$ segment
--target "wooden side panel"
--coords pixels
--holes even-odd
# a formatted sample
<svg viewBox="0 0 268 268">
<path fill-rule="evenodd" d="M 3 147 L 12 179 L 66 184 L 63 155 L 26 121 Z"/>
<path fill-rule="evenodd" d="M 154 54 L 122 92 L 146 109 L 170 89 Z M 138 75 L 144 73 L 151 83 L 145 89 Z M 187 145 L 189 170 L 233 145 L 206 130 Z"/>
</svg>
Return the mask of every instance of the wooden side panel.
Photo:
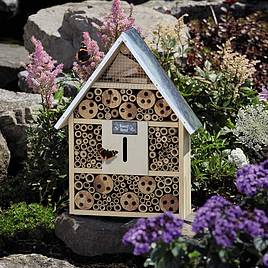
<svg viewBox="0 0 268 268">
<path fill-rule="evenodd" d="M 180 183 L 179 188 L 180 196 L 179 194 L 180 212 L 180 216 L 184 219 L 192 212 L 191 203 L 191 158 L 190 160 L 191 144 L 190 135 L 184 127 L 180 121 L 179 126 L 179 161 L 180 167 L 179 171 L 180 175 Z"/>
<path fill-rule="evenodd" d="M 68 124 L 69 140 L 69 206 L 70 214 L 73 214 L 74 212 L 74 170 L 74 124 L 73 119 L 74 121 L 73 114 L 74 113 L 72 113 L 68 120 Z"/>
</svg>

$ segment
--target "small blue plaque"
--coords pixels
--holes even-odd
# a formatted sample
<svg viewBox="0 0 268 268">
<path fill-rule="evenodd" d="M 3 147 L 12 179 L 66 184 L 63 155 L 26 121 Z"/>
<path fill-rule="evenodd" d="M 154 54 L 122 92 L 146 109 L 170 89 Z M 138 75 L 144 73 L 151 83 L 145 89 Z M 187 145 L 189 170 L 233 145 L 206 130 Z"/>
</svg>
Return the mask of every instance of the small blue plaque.
<svg viewBox="0 0 268 268">
<path fill-rule="evenodd" d="M 137 135 L 137 130 L 138 132 L 137 126 L 137 122 L 117 121 L 113 121 L 112 124 L 112 134 L 116 134 L 133 135 Z"/>
</svg>

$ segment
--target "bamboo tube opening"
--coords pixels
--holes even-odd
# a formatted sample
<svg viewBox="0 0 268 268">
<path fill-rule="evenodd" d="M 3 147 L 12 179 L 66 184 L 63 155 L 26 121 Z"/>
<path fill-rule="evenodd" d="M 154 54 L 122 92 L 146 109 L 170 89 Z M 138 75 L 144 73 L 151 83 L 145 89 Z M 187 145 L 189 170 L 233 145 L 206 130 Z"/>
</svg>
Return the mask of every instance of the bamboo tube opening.
<svg viewBox="0 0 268 268">
<path fill-rule="evenodd" d="M 101 102 L 102 98 L 101 100 L 101 96 L 97 95 L 99 96 L 95 96 L 95 101 L 97 102 Z"/>
<path fill-rule="evenodd" d="M 98 113 L 97 114 L 97 118 L 99 119 L 103 119 L 104 117 L 104 113 L 100 112 Z"/>
<path fill-rule="evenodd" d="M 80 130 L 80 125 L 78 124 L 74 124 L 74 130 Z"/>
<path fill-rule="evenodd" d="M 163 196 L 163 191 L 160 189 L 156 189 L 155 194 L 156 197 L 160 197 Z"/>
<path fill-rule="evenodd" d="M 94 95 L 93 92 L 89 91 L 86 95 L 86 98 L 89 99 L 93 99 Z"/>
<path fill-rule="evenodd" d="M 143 119 L 143 114 L 139 113 L 136 115 L 137 120 L 142 121 Z"/>
<path fill-rule="evenodd" d="M 142 204 L 140 204 L 138 208 L 140 212 L 146 212 L 147 210 L 147 209 L 146 205 Z"/>
<path fill-rule="evenodd" d="M 132 95 L 129 96 L 129 101 L 134 102 L 136 101 L 136 96 Z"/>
<path fill-rule="evenodd" d="M 132 95 L 133 93 L 132 89 L 127 89 L 126 92 L 127 95 Z"/>
<path fill-rule="evenodd" d="M 82 132 L 78 130 L 76 131 L 75 131 L 74 135 L 75 133 L 75 137 L 80 138 L 82 134 Z"/>
<path fill-rule="evenodd" d="M 155 114 L 152 115 L 152 120 L 154 121 L 158 121 L 158 116 Z"/>
<path fill-rule="evenodd" d="M 78 181 L 76 181 L 74 185 L 74 188 L 77 190 L 82 190 L 83 186 L 82 182 Z"/>
<path fill-rule="evenodd" d="M 98 88 L 97 87 L 94 91 L 95 95 L 101 95 L 102 93 L 102 89 Z"/>
</svg>

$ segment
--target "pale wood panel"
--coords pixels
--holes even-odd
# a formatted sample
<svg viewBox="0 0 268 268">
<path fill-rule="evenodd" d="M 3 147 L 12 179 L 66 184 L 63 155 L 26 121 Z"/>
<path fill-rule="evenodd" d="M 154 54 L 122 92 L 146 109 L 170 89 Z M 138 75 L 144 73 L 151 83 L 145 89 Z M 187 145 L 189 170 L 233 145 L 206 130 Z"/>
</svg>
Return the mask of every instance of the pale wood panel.
<svg viewBox="0 0 268 268">
<path fill-rule="evenodd" d="M 112 217 L 110 216 L 117 217 L 139 217 L 137 218 L 146 217 L 152 217 L 157 216 L 162 214 L 164 212 L 155 213 L 145 212 L 147 213 L 139 212 L 131 212 L 121 211 L 117 212 L 113 211 L 100 211 L 88 210 L 84 210 L 74 209 L 73 213 L 72 214 L 80 215 L 84 215 L 101 216 L 107 216 Z M 177 214 L 175 213 L 176 216 L 181 217 L 180 213 Z"/>
<path fill-rule="evenodd" d="M 90 119 L 78 118 L 74 118 L 73 122 L 75 123 L 82 124 L 102 124 L 103 120 L 104 121 L 106 120 L 94 119 Z"/>
<path fill-rule="evenodd" d="M 179 123 L 177 122 L 160 122 L 152 121 L 148 121 L 148 126 L 151 127 L 174 127 L 178 128 L 179 127 Z"/>
<path fill-rule="evenodd" d="M 104 161 L 102 167 L 103 171 L 109 174 L 113 174 L 116 172 L 123 175 L 148 175 L 148 126 L 147 122 L 137 122 L 137 127 L 138 131 L 137 135 L 112 134 L 112 121 L 108 120 L 103 122 L 102 129 L 102 142 L 103 148 L 113 150 L 117 150 L 118 152 L 117 156 L 110 161 Z M 123 138 L 127 137 L 127 160 L 125 163 L 123 160 Z"/>
<path fill-rule="evenodd" d="M 148 175 L 151 176 L 171 176 L 178 177 L 180 176 L 180 172 L 166 171 L 149 171 Z"/>
<path fill-rule="evenodd" d="M 122 89 L 140 89 L 157 90 L 157 88 L 152 84 L 146 84 L 128 83 L 122 83 L 104 82 L 95 82 L 92 87 L 97 88 L 105 88 Z"/>
<path fill-rule="evenodd" d="M 180 213 L 182 218 L 185 219 L 188 215 L 192 213 L 191 202 L 191 161 L 190 157 L 191 147 L 190 135 L 184 127 L 180 121 L 179 128 L 179 167 L 180 167 L 179 172 L 180 174 L 179 193 Z"/>
<path fill-rule="evenodd" d="M 73 117 L 73 113 L 72 113 L 68 120 L 68 124 L 69 140 L 69 207 L 70 213 L 73 213 L 74 209 L 74 128 Z"/>
</svg>

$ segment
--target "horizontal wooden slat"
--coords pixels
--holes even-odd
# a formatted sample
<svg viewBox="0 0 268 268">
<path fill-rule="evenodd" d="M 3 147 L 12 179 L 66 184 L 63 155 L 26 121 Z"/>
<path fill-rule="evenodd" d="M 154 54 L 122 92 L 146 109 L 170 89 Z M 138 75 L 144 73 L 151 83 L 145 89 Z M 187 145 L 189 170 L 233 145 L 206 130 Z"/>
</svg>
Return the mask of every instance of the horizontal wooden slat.
<svg viewBox="0 0 268 268">
<path fill-rule="evenodd" d="M 105 88 L 122 89 L 140 89 L 157 90 L 157 88 L 152 84 L 147 84 L 129 83 L 122 83 L 104 82 L 95 82 L 92 87 L 95 88 Z"/>
<path fill-rule="evenodd" d="M 167 171 L 149 171 L 148 175 L 151 176 L 172 176 L 179 177 L 180 173 L 179 172 Z"/>
<path fill-rule="evenodd" d="M 74 123 L 85 124 L 97 124 L 101 125 L 103 120 L 95 119 L 89 119 L 79 118 L 75 118 L 74 121 Z"/>
<path fill-rule="evenodd" d="M 178 122 L 160 122 L 152 121 L 148 121 L 148 125 L 152 127 L 174 127 L 178 128 L 179 126 Z"/>
</svg>

